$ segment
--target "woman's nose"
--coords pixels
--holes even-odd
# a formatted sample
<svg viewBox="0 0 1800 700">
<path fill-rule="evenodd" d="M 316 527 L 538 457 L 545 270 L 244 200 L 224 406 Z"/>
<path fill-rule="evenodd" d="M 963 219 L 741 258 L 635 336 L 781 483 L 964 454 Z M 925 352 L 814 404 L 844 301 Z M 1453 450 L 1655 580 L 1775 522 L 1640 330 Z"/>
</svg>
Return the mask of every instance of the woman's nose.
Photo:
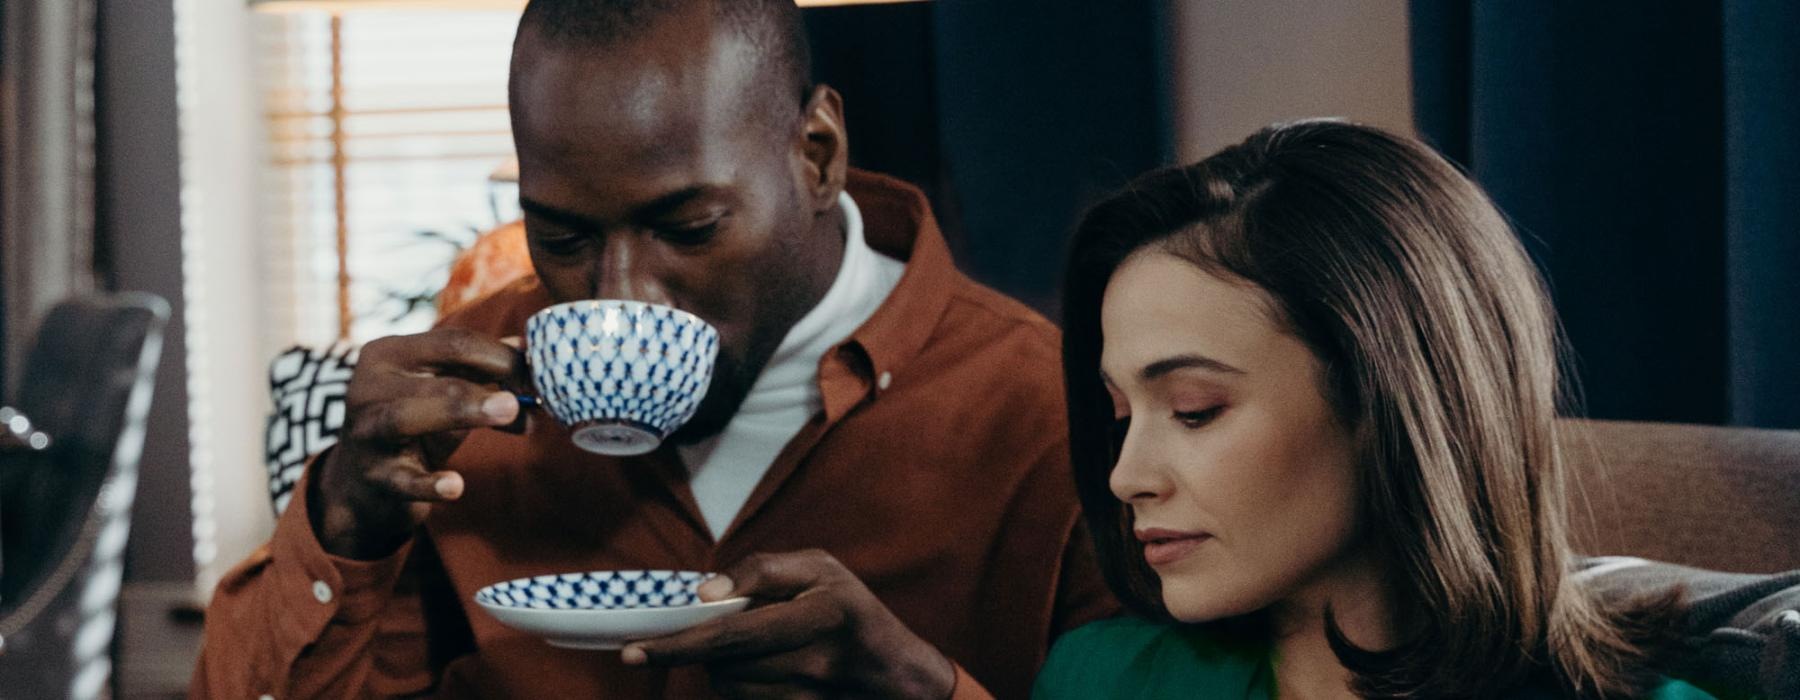
<svg viewBox="0 0 1800 700">
<path fill-rule="evenodd" d="M 1167 470 L 1163 468 L 1149 442 L 1149 437 L 1139 425 L 1127 425 L 1117 453 L 1117 457 L 1109 479 L 1109 487 L 1119 500 L 1126 503 L 1136 503 L 1159 500 L 1168 496 L 1171 484 Z"/>
</svg>

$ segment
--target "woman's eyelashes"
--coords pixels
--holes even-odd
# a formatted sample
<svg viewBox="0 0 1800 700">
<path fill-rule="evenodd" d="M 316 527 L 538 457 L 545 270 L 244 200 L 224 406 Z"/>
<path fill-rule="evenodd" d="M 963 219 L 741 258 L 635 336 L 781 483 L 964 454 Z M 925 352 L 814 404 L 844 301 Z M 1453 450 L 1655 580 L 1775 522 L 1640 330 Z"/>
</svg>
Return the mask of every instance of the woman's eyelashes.
<svg viewBox="0 0 1800 700">
<path fill-rule="evenodd" d="M 1198 410 L 1188 411 L 1177 410 L 1171 413 L 1171 418 L 1184 428 L 1191 429 L 1202 428 L 1216 420 L 1226 407 L 1221 404 Z M 1129 412 L 1115 416 L 1110 426 L 1111 431 L 1116 439 L 1120 439 L 1129 432 L 1132 420 Z"/>
<path fill-rule="evenodd" d="M 1185 411 L 1178 410 L 1173 413 L 1174 419 L 1185 428 L 1194 429 L 1204 427 L 1214 421 L 1225 409 L 1225 405 L 1221 404 L 1199 410 Z"/>
</svg>

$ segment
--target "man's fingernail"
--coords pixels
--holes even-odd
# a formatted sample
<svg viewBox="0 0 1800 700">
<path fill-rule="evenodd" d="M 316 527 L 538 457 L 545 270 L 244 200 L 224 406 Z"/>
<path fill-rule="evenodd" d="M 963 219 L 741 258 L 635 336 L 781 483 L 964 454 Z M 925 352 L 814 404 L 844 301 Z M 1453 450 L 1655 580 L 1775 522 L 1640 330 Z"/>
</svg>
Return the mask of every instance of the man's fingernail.
<svg viewBox="0 0 1800 700">
<path fill-rule="evenodd" d="M 459 498 L 464 489 L 464 483 L 459 474 L 451 473 L 437 480 L 434 485 L 435 491 L 441 496 L 447 499 Z"/>
<path fill-rule="evenodd" d="M 718 576 L 705 582 L 696 589 L 696 593 L 703 601 L 710 602 L 721 599 L 730 594 L 734 587 L 733 583 L 728 577 Z"/>
<path fill-rule="evenodd" d="M 519 336 L 510 336 L 500 339 L 500 342 L 516 349 L 523 349 L 523 339 Z"/>
<path fill-rule="evenodd" d="M 624 664 L 634 666 L 642 665 L 647 662 L 647 654 L 639 647 L 634 645 L 625 647 L 621 653 L 621 660 Z"/>
<path fill-rule="evenodd" d="M 482 412 L 491 419 L 499 423 L 509 423 L 516 418 L 519 408 L 518 399 L 512 394 L 508 392 L 499 392 L 491 395 L 483 401 L 481 408 Z"/>
</svg>

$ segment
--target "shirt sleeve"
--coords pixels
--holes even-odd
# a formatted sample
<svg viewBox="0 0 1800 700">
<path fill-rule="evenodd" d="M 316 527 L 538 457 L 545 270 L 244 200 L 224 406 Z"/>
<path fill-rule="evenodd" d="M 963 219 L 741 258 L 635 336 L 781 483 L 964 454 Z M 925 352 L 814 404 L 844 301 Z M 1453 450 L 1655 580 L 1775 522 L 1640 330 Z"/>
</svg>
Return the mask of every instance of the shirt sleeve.
<svg viewBox="0 0 1800 700">
<path fill-rule="evenodd" d="M 954 664 L 956 675 L 950 700 L 994 700 L 994 696 L 977 681 L 959 664 Z"/>
<path fill-rule="evenodd" d="M 333 698 L 388 697 L 424 693 L 435 683 L 425 643 L 425 616 L 411 568 L 416 541 L 410 540 L 393 554 L 375 561 L 356 561 L 327 554 L 314 536 L 307 511 L 307 478 L 302 478 L 270 541 L 230 571 L 220 582 L 207 611 L 202 650 L 190 690 L 191 698 Z"/>
</svg>

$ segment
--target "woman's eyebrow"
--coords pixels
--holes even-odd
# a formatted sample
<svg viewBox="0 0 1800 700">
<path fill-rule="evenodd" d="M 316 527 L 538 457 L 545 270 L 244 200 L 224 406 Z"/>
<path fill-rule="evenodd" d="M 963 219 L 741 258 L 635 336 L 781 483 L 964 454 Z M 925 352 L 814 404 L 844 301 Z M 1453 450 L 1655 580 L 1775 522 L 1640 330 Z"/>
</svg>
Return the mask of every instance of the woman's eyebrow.
<svg viewBox="0 0 1800 700">
<path fill-rule="evenodd" d="M 1176 371 L 1186 369 L 1198 369 L 1220 373 L 1239 375 L 1244 374 L 1243 370 L 1217 360 L 1196 354 L 1186 354 L 1167 358 L 1150 363 L 1139 371 L 1139 380 L 1147 383 L 1158 379 Z"/>
</svg>

